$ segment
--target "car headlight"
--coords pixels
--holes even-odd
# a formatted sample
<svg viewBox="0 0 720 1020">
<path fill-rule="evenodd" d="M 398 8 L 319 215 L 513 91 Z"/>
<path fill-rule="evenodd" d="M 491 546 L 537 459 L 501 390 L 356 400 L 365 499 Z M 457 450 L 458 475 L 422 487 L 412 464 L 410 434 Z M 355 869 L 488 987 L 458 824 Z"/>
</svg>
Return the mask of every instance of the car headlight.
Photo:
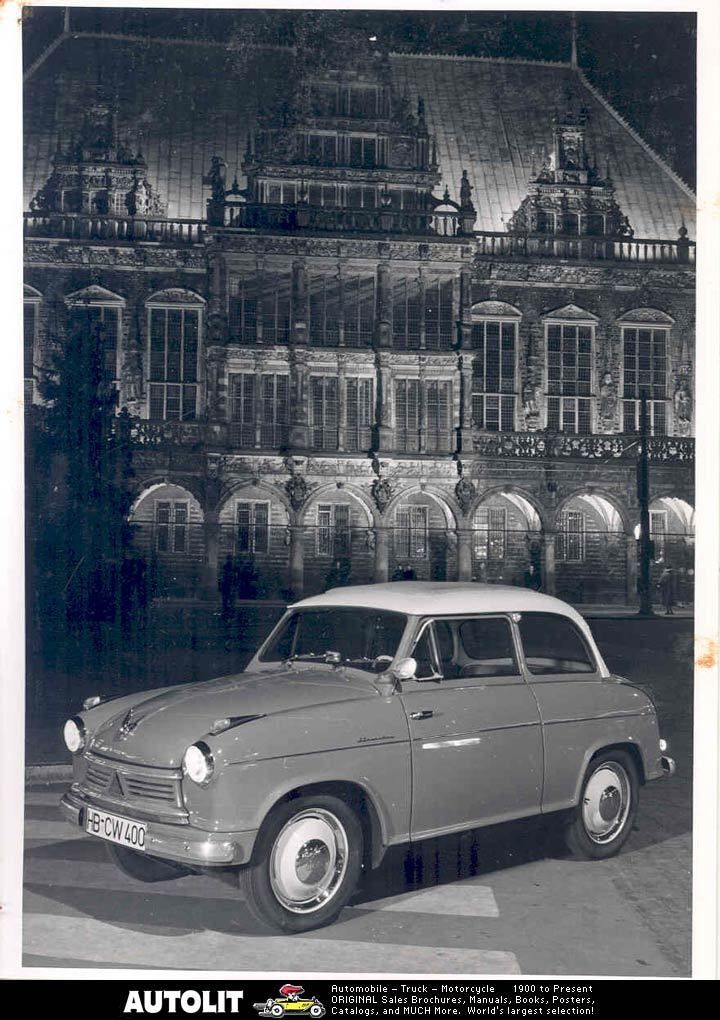
<svg viewBox="0 0 720 1020">
<path fill-rule="evenodd" d="M 205 742 L 201 741 L 189 746 L 184 755 L 182 765 L 184 773 L 194 782 L 200 785 L 205 785 L 210 782 L 214 769 L 214 760 L 210 749 Z"/>
<path fill-rule="evenodd" d="M 80 753 L 85 746 L 87 735 L 86 728 L 82 720 L 77 716 L 66 721 L 63 731 L 63 735 L 65 743 L 69 751 L 74 754 Z"/>
</svg>

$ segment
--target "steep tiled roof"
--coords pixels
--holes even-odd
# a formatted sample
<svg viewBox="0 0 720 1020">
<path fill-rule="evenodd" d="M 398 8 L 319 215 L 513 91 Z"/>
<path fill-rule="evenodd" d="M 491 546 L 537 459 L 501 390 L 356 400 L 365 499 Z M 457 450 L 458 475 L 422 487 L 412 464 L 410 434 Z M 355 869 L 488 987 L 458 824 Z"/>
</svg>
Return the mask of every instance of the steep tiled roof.
<svg viewBox="0 0 720 1020">
<path fill-rule="evenodd" d="M 25 206 L 48 176 L 59 132 L 65 143 L 79 127 L 82 114 L 94 94 L 118 94 L 120 132 L 147 158 L 150 179 L 157 187 L 171 217 L 200 217 L 205 213 L 202 177 L 215 153 L 227 159 L 229 180 L 240 166 L 248 131 L 253 129 L 261 97 L 280 94 L 284 86 L 288 55 L 278 50 L 255 51 L 245 58 L 241 71 L 236 58 L 219 45 L 73 35 L 56 48 L 27 80 L 25 100 Z M 437 135 L 439 164 L 444 178 L 436 193 L 440 195 L 446 182 L 455 198 L 459 193 L 462 168 L 469 171 L 480 229 L 501 231 L 526 194 L 528 179 L 542 149 L 550 146 L 552 115 L 570 89 L 589 110 L 588 150 L 597 155 L 601 171 L 608 160 L 622 210 L 629 216 L 637 237 L 675 238 L 682 218 L 694 238 L 695 214 L 693 194 L 625 124 L 575 70 L 566 65 L 456 57 L 396 55 L 390 58 L 398 86 L 425 98 L 428 128 Z"/>
</svg>

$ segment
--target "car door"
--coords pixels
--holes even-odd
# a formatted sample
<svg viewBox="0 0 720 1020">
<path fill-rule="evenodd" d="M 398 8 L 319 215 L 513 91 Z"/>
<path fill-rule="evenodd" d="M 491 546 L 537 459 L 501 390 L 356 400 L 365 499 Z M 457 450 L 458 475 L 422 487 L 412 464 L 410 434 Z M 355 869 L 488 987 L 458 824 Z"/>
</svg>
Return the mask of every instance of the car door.
<svg viewBox="0 0 720 1020">
<path fill-rule="evenodd" d="M 418 663 L 415 679 L 402 682 L 401 698 L 410 728 L 413 778 L 411 832 L 414 838 L 539 813 L 543 778 L 543 749 L 538 706 L 521 670 L 510 619 L 502 614 L 429 619 L 422 623 L 411 653 Z"/>
<path fill-rule="evenodd" d="M 615 715 L 621 718 L 626 709 L 618 708 L 615 713 L 605 705 L 601 706 L 599 686 L 603 677 L 593 651 L 575 621 L 558 613 L 531 613 L 519 614 L 516 621 L 527 679 L 537 701 L 543 726 L 545 747 L 545 778 L 542 809 L 545 813 L 563 808 L 574 802 L 578 781 L 584 770 L 588 749 L 605 742 Z"/>
</svg>

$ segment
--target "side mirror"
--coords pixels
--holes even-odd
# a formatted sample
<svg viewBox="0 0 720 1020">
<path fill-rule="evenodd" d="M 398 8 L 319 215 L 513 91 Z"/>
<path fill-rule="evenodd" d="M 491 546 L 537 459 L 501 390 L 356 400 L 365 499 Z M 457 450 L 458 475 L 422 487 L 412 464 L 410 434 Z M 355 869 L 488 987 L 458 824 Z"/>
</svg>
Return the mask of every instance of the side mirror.
<svg viewBox="0 0 720 1020">
<path fill-rule="evenodd" d="M 401 681 L 412 679 L 415 677 L 417 669 L 417 661 L 412 657 L 407 657 L 399 660 L 392 669 L 392 673 L 396 680 Z"/>
</svg>

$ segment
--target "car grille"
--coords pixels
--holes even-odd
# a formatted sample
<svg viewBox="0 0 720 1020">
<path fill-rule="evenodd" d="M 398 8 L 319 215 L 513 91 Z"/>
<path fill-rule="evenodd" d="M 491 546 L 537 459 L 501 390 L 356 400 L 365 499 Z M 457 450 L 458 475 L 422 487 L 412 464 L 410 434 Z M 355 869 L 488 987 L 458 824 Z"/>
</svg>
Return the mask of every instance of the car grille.
<svg viewBox="0 0 720 1020">
<path fill-rule="evenodd" d="M 126 765 L 119 765 L 88 755 L 86 759 L 86 773 L 80 784 L 88 793 L 117 802 L 127 802 L 128 806 L 136 804 L 150 808 L 153 804 L 159 809 L 168 809 L 174 813 L 184 809 L 179 776 L 165 775 L 145 768 L 141 769 Z"/>
</svg>

